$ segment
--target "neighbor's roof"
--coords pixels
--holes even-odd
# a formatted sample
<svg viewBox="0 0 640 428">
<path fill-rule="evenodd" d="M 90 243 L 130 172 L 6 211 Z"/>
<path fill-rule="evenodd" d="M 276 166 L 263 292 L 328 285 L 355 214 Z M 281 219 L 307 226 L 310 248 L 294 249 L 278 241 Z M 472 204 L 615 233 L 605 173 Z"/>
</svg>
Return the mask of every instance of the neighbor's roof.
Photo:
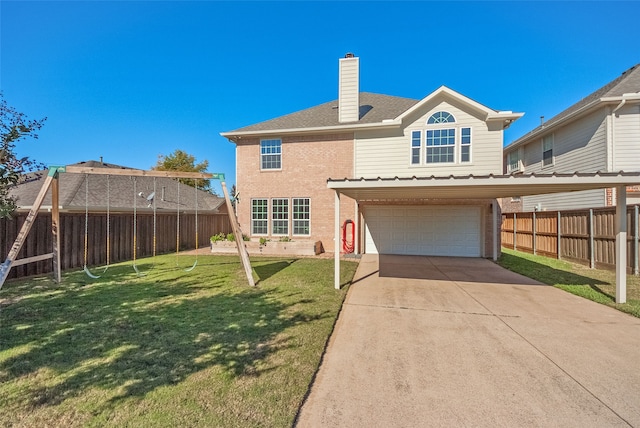
<svg viewBox="0 0 640 428">
<path fill-rule="evenodd" d="M 640 95 L 640 63 L 623 72 L 618 78 L 617 78 L 566 109 L 523 136 L 519 138 L 506 147 L 505 149 L 510 149 L 525 143 L 542 133 L 547 131 L 554 126 L 582 112 L 588 111 L 592 107 L 604 102 L 620 102 L 625 96 L 629 97 L 632 94 Z M 634 96 L 634 100 L 640 99 Z"/>
<path fill-rule="evenodd" d="M 154 191 L 154 177 L 134 177 L 126 176 L 65 173 L 59 173 L 59 195 L 60 209 L 68 211 L 84 211 L 87 203 L 90 211 L 105 211 L 108 203 L 110 211 L 131 212 L 135 206 L 139 211 L 151 211 L 153 206 L 149 207 L 151 201 L 147 199 Z M 18 208 L 22 210 L 31 208 L 41 189 L 48 170 L 26 174 L 24 182 L 12 189 L 10 195 L 16 197 Z M 178 180 L 158 176 L 155 180 L 155 201 L 157 210 L 167 211 L 176 210 L 178 206 Z M 217 211 L 224 204 L 224 199 L 198 189 L 197 206 L 199 211 Z M 196 189 L 181 183 L 179 196 L 181 210 L 192 211 L 196 208 Z M 74 163 L 73 166 L 104 168 L 133 169 L 127 167 L 95 161 Z M 51 208 L 51 189 L 43 201 L 42 209 Z M 89 187 L 87 196 L 86 180 L 88 180 Z"/>
</svg>

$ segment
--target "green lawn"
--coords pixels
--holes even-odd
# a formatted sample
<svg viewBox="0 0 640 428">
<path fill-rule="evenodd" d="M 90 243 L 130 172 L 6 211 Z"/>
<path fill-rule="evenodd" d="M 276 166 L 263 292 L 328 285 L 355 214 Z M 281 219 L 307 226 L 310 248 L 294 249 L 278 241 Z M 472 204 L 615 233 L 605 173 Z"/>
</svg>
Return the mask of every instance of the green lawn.
<svg viewBox="0 0 640 428">
<path fill-rule="evenodd" d="M 137 278 L 130 264 L 113 265 L 99 280 L 91 280 L 80 271 L 66 274 L 61 285 L 44 278 L 8 282 L 0 292 L 0 426 L 182 426 L 274 427 L 291 425 L 316 370 L 346 292 L 333 289 L 333 259 L 279 259 L 253 258 L 252 265 L 260 283 L 255 289 L 248 286 L 237 256 L 201 256 L 197 267 L 188 274 L 176 266 L 176 259 L 183 268 L 193 265 L 193 256 L 159 256 L 151 270 L 151 259 L 142 260 L 139 266 L 148 275 Z M 357 264 L 342 262 L 342 281 L 347 284 L 352 278 Z"/>
<path fill-rule="evenodd" d="M 627 304 L 615 304 L 615 272 L 606 270 L 592 269 L 585 266 L 560 260 L 525 253 L 502 248 L 502 255 L 498 261 L 500 265 L 508 269 L 546 284 L 552 285 L 559 288 L 577 295 L 612 307 L 640 318 L 640 277 L 632 275 L 627 275 Z"/>
</svg>

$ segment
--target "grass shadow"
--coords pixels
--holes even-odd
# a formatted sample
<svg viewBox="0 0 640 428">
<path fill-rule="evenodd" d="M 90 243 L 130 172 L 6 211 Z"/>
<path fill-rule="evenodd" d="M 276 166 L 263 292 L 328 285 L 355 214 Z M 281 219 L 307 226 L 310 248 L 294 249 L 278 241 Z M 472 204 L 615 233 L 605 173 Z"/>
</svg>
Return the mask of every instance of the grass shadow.
<svg viewBox="0 0 640 428">
<path fill-rule="evenodd" d="M 543 264 L 533 260 L 524 257 L 503 252 L 498 261 L 502 267 L 549 285 L 555 285 L 568 284 L 588 286 L 597 289 L 599 285 L 603 285 L 608 283 L 589 276 L 579 275 L 564 269 L 558 269 L 548 264 Z"/>
<path fill-rule="evenodd" d="M 255 271 L 258 277 L 259 281 L 264 281 L 270 278 L 295 263 L 299 259 L 290 259 L 286 260 L 280 260 L 274 261 L 264 260 L 260 260 L 260 262 L 253 262 L 252 265 L 253 270 Z"/>
<path fill-rule="evenodd" d="M 497 263 L 505 268 L 543 283 L 561 288 L 565 290 L 602 303 L 615 303 L 615 296 L 604 288 L 612 288 L 611 284 L 595 277 L 597 271 L 594 271 L 594 276 L 588 276 L 574 273 L 570 264 L 563 261 L 554 259 L 537 257 L 526 253 L 508 253 L 503 251 Z"/>
<path fill-rule="evenodd" d="M 111 398 L 103 406 L 111 406 L 120 400 L 131 397 L 141 397 L 162 386 L 173 385 L 204 369 L 214 367 L 232 377 L 260 375 L 275 368 L 261 364 L 269 355 L 291 346 L 288 338 L 280 336 L 282 332 L 294 325 L 333 316 L 328 312 L 308 313 L 301 308 L 306 302 L 299 300 L 290 303 L 279 297 L 273 289 L 243 287 L 240 262 L 201 266 L 200 272 L 189 275 L 165 262 L 148 271 L 147 275 L 139 278 L 130 266 L 113 266 L 100 281 L 89 278 L 81 270 L 67 274 L 63 285 L 53 284 L 50 280 L 32 281 L 12 288 L 7 298 L 14 300 L 3 308 L 0 335 L 0 383 L 9 383 L 37 377 L 44 370 L 59 377 L 57 382 L 33 382 L 23 386 L 22 397 L 28 407 L 54 406 L 71 397 L 78 397 L 91 387 L 111 391 Z M 278 262 L 260 267 L 267 277 L 287 269 L 293 262 Z M 20 294 L 27 295 L 20 299 L 15 298 Z"/>
</svg>

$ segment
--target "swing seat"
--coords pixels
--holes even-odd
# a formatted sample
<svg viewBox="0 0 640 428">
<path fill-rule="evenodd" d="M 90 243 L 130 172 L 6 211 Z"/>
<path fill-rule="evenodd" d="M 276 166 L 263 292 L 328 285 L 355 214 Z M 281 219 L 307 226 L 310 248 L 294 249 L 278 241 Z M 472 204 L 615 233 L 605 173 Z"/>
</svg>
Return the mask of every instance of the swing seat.
<svg viewBox="0 0 640 428">
<path fill-rule="evenodd" d="M 184 269 L 185 272 L 190 272 L 195 268 L 198 263 L 197 259 L 193 264 L 194 265 L 189 268 Z"/>
<path fill-rule="evenodd" d="M 138 269 L 137 265 L 133 264 L 133 268 L 136 273 L 138 277 L 142 277 L 147 275 L 147 274 L 142 272 Z"/>
<path fill-rule="evenodd" d="M 94 279 L 98 279 L 107 271 L 108 267 L 108 266 L 104 269 L 103 273 L 99 275 L 94 275 L 96 274 L 91 273 L 86 264 L 83 267 L 83 269 L 87 276 Z"/>
</svg>

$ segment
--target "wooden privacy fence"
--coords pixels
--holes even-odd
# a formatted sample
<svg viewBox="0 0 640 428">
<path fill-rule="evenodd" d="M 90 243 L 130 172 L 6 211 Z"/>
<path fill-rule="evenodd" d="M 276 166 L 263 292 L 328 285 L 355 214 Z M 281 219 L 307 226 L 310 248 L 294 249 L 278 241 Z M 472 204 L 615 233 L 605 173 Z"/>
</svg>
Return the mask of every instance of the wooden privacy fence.
<svg viewBox="0 0 640 428">
<path fill-rule="evenodd" d="M 60 213 L 61 269 L 66 269 L 82 267 L 84 262 L 85 213 Z M 133 226 L 134 216 L 130 214 L 110 214 L 109 222 L 110 236 L 110 263 L 133 260 Z M 21 259 L 51 252 L 53 247 L 51 229 L 51 213 L 40 213 L 36 218 L 33 226 L 18 256 Z M 90 213 L 88 224 L 88 265 L 105 265 L 107 252 L 106 245 L 107 216 L 103 213 Z M 157 213 L 156 218 L 156 254 L 176 252 L 177 230 L 176 213 Z M 222 232 L 226 234 L 232 232 L 228 214 L 199 214 L 197 219 L 198 227 L 198 248 L 208 247 L 212 235 Z M 136 217 L 137 237 L 136 241 L 137 247 L 136 258 L 153 256 L 153 213 L 138 213 Z M 5 260 L 26 218 L 27 213 L 21 213 L 12 219 L 0 219 L 0 262 Z M 180 250 L 196 249 L 195 234 L 195 214 L 180 214 Z M 13 267 L 9 274 L 9 278 L 16 278 L 53 272 L 51 259 Z"/>
<path fill-rule="evenodd" d="M 588 265 L 593 268 L 615 269 L 616 213 L 615 207 L 582 210 L 525 212 L 502 214 L 501 240 L 504 247 L 554 258 L 565 259 Z M 627 208 L 627 271 L 638 276 L 640 263 L 639 244 L 639 205 L 634 205 Z"/>
</svg>

